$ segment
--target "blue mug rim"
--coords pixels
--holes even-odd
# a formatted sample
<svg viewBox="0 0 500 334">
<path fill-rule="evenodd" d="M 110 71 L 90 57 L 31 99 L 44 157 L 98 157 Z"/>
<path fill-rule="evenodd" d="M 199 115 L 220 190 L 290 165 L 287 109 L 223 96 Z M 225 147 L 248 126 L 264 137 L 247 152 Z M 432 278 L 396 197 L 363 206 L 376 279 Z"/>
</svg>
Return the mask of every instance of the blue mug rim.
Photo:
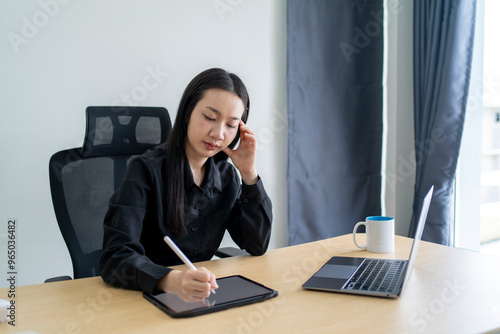
<svg viewBox="0 0 500 334">
<path fill-rule="evenodd" d="M 369 216 L 368 218 L 367 216 L 365 220 L 378 221 L 386 221 L 393 220 L 394 218 L 387 216 Z"/>
</svg>

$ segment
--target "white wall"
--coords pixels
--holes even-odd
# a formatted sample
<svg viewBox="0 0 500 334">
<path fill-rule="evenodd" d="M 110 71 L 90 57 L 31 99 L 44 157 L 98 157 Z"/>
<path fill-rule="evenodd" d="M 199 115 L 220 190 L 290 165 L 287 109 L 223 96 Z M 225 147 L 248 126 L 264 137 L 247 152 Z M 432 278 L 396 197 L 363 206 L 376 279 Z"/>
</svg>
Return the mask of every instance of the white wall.
<svg viewBox="0 0 500 334">
<path fill-rule="evenodd" d="M 57 150 L 81 146 L 85 127 L 84 110 L 87 105 L 135 104 L 166 107 L 174 118 L 182 92 L 191 78 L 204 69 L 216 66 L 225 68 L 240 75 L 248 87 L 252 106 L 248 124 L 259 137 L 258 168 L 274 206 L 274 225 L 271 248 L 281 247 L 287 244 L 286 189 L 287 148 L 286 99 L 286 0 L 254 0 L 250 1 L 208 0 L 186 1 L 177 0 L 145 1 L 119 0 L 100 1 L 26 0 L 22 1 L 4 1 L 0 2 L 1 37 L 0 47 L 1 71 L 1 100 L 0 141 L 2 145 L 2 162 L 0 168 L 0 235 L 1 239 L 0 270 L 5 273 L 7 224 L 9 218 L 17 218 L 17 259 L 18 285 L 41 283 L 45 278 L 72 273 L 71 261 L 57 225 L 51 202 L 48 180 L 48 160 Z M 1 279 L 0 288 L 8 285 Z"/>
<path fill-rule="evenodd" d="M 387 59 L 386 88 L 386 116 L 385 131 L 386 135 L 385 186 L 385 214 L 394 217 L 396 222 L 395 231 L 398 235 L 407 236 L 412 213 L 413 196 L 415 177 L 415 160 L 413 106 L 413 0 L 386 0 L 386 12 L 385 19 L 387 27 L 386 34 L 386 55 Z"/>
<path fill-rule="evenodd" d="M 182 91 L 193 76 L 208 67 L 219 66 L 239 74 L 246 83 L 252 99 L 252 108 L 248 124 L 259 137 L 258 167 L 274 206 L 274 226 L 270 248 L 284 247 L 288 242 L 286 173 L 287 167 L 286 48 L 286 0 L 199 0 L 193 1 L 171 0 L 146 1 L 116 0 L 100 1 L 26 0 L 0 2 L 1 33 L 0 52 L 1 65 L 0 134 L 2 161 L 0 168 L 0 270 L 5 273 L 7 224 L 9 218 L 17 218 L 17 257 L 18 285 L 41 283 L 45 278 L 72 273 L 71 261 L 57 226 L 51 202 L 48 180 L 48 161 L 52 153 L 62 149 L 81 146 L 85 128 L 84 109 L 89 105 L 131 104 L 165 106 L 174 118 Z M 413 197 L 414 170 L 405 171 L 405 160 L 411 161 L 413 146 L 411 36 L 412 1 L 396 0 L 396 9 L 387 14 L 387 41 L 386 152 L 385 213 L 394 216 L 398 222 L 396 233 L 407 234 Z M 156 88 L 145 90 L 142 81 L 156 72 Z M 0 287 L 7 287 L 7 282 L 0 279 Z"/>
</svg>

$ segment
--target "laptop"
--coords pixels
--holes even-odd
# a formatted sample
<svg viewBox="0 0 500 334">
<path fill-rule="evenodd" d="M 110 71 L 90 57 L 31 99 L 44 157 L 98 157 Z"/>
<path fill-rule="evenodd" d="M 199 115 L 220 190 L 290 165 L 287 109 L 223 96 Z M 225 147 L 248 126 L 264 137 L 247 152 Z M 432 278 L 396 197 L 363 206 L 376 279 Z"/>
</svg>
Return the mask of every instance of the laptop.
<svg viewBox="0 0 500 334">
<path fill-rule="evenodd" d="M 403 292 L 411 273 L 416 258 L 432 197 L 434 186 L 432 186 L 425 197 L 422 206 L 414 239 L 408 260 L 381 259 L 342 257 L 333 257 L 317 272 L 301 286 L 305 289 L 318 290 L 345 293 L 395 298 L 399 297 Z"/>
</svg>

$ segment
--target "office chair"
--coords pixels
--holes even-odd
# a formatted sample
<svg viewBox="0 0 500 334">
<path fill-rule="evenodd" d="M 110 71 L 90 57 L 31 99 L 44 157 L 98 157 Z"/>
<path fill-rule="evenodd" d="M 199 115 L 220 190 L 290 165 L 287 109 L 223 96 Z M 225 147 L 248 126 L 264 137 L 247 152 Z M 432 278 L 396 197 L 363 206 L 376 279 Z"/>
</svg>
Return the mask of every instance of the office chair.
<svg viewBox="0 0 500 334">
<path fill-rule="evenodd" d="M 171 127 L 171 120 L 168 112 L 164 107 L 91 107 L 86 108 L 86 131 L 83 147 L 64 150 L 56 153 L 51 158 L 49 164 L 49 175 L 52 200 L 58 224 L 64 240 L 68 248 L 73 266 L 73 275 L 75 279 L 99 275 L 98 261 L 102 251 L 103 229 L 102 225 L 110 197 L 120 185 L 126 171 L 127 165 L 133 156 L 142 154 L 147 150 L 165 141 Z M 49 278 L 45 282 L 72 279 L 68 276 Z"/>
<path fill-rule="evenodd" d="M 248 255 L 250 254 L 245 251 L 235 247 L 223 247 L 221 248 L 220 248 L 216 251 L 215 256 L 222 258 L 232 257 L 244 255 Z"/>
</svg>

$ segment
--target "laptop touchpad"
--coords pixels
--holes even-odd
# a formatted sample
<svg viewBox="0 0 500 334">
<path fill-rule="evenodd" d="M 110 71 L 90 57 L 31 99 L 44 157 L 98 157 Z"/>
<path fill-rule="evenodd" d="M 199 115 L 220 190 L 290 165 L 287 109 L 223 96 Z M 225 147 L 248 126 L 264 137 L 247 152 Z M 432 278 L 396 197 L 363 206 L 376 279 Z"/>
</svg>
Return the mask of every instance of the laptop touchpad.
<svg viewBox="0 0 500 334">
<path fill-rule="evenodd" d="M 354 272 L 356 270 L 357 266 L 344 265 L 338 265 L 326 264 L 313 276 L 317 277 L 332 278 L 337 278 L 346 279 L 350 277 Z"/>
</svg>

